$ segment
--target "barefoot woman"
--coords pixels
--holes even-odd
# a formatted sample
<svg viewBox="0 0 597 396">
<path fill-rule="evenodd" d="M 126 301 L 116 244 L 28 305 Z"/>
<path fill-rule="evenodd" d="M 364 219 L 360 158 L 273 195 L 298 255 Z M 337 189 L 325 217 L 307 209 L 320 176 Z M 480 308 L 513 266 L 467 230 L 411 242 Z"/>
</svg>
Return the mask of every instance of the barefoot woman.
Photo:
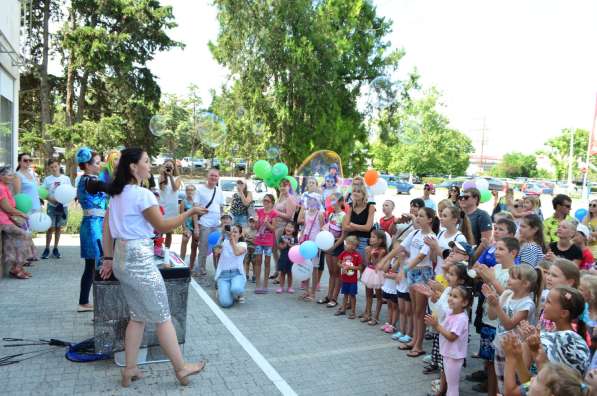
<svg viewBox="0 0 597 396">
<path fill-rule="evenodd" d="M 139 183 L 150 176 L 150 165 L 147 153 L 137 148 L 124 149 L 110 191 L 112 196 L 104 223 L 104 249 L 105 255 L 101 275 L 103 279 L 107 279 L 113 270 L 121 285 L 122 291 L 129 309 L 130 317 L 125 336 L 125 351 L 126 367 L 122 373 L 122 386 L 127 387 L 131 381 L 143 377 L 142 373 L 137 366 L 137 356 L 143 336 L 145 323 L 155 323 L 160 344 L 173 365 L 176 377 L 183 386 L 189 383 L 189 376 L 203 370 L 204 362 L 189 364 L 184 362 L 171 319 L 165 284 L 162 277 L 153 260 L 153 245 L 152 238 L 154 229 L 161 233 L 166 233 L 179 226 L 190 216 L 204 214 L 206 209 L 195 207 L 173 218 L 164 219 L 160 212 L 156 198 L 151 191 L 140 186 Z"/>
</svg>

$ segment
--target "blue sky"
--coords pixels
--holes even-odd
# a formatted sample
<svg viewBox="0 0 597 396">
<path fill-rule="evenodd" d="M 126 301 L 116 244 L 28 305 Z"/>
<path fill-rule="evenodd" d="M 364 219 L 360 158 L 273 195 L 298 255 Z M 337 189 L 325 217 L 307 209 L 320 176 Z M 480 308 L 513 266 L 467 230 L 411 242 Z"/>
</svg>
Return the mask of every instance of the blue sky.
<svg viewBox="0 0 597 396">
<path fill-rule="evenodd" d="M 399 72 L 404 73 L 416 67 L 421 75 L 424 86 L 436 86 L 443 94 L 444 111 L 453 126 L 471 137 L 476 147 L 480 145 L 482 124 L 487 123 L 485 154 L 498 155 L 515 150 L 530 154 L 543 146 L 543 142 L 564 128 L 573 127 L 590 129 L 597 90 L 597 1 L 513 0 L 491 1 L 475 0 L 376 0 L 378 14 L 394 20 L 394 30 L 390 37 L 393 46 L 407 50 Z M 209 90 L 219 88 L 226 78 L 227 72 L 214 61 L 207 47 L 208 41 L 216 38 L 218 30 L 215 8 L 206 0 L 162 0 L 163 4 L 172 5 L 179 27 L 171 32 L 172 36 L 186 44 L 186 48 L 159 54 L 151 64 L 151 69 L 157 74 L 163 92 L 184 94 L 191 83 L 199 85 L 205 103 L 209 102 Z"/>
</svg>

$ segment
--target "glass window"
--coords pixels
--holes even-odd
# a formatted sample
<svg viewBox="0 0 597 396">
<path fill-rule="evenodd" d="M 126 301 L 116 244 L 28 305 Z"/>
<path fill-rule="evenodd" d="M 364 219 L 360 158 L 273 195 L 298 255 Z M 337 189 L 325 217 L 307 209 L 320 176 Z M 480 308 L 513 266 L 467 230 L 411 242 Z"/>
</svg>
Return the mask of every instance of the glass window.
<svg viewBox="0 0 597 396">
<path fill-rule="evenodd" d="M 13 147 L 12 149 L 13 126 L 14 122 L 13 117 L 13 103 L 14 81 L 5 71 L 0 68 L 0 166 L 11 164 L 12 154 Z"/>
</svg>

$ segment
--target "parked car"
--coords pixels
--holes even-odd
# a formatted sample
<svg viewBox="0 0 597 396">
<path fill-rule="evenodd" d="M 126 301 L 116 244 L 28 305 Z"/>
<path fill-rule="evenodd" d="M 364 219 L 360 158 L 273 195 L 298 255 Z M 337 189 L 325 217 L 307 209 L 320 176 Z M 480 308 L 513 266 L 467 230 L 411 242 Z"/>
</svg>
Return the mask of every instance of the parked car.
<svg viewBox="0 0 597 396">
<path fill-rule="evenodd" d="M 221 165 L 221 163 L 219 159 L 215 158 L 214 157 L 211 161 L 211 168 L 220 169 Z"/>
<path fill-rule="evenodd" d="M 247 180 L 247 188 L 252 194 L 255 207 L 262 207 L 263 205 L 262 200 L 266 193 L 268 193 L 268 189 L 264 182 L 260 180 Z M 231 202 L 233 196 L 236 191 L 236 184 L 237 178 L 231 179 L 220 179 L 220 187 L 223 193 L 225 201 L 225 206 L 230 206 Z"/>
<path fill-rule="evenodd" d="M 236 160 L 234 165 L 234 169 L 238 171 L 246 171 L 247 167 L 247 161 L 244 159 L 239 159 L 237 160 Z"/>
<path fill-rule="evenodd" d="M 183 157 L 181 161 L 180 159 L 180 166 L 182 170 L 186 170 L 191 169 L 192 165 L 192 158 L 190 157 Z"/>
<path fill-rule="evenodd" d="M 156 157 L 153 158 L 150 165 L 158 167 L 163 165 L 166 160 L 172 160 L 173 157 L 171 155 L 167 154 L 161 154 Z"/>
<path fill-rule="evenodd" d="M 527 183 L 522 187 L 522 191 L 525 195 L 538 196 L 543 192 L 543 187 L 536 183 Z"/>
<path fill-rule="evenodd" d="M 205 169 L 207 167 L 207 163 L 205 159 L 195 158 L 191 160 L 193 169 L 197 170 L 201 169 Z"/>
<path fill-rule="evenodd" d="M 414 188 L 414 185 L 405 180 L 402 179 L 397 176 L 391 175 L 382 174 L 379 176 L 385 179 L 389 187 L 396 188 L 398 194 L 403 194 L 401 193 L 410 194 L 410 189 Z"/>
</svg>

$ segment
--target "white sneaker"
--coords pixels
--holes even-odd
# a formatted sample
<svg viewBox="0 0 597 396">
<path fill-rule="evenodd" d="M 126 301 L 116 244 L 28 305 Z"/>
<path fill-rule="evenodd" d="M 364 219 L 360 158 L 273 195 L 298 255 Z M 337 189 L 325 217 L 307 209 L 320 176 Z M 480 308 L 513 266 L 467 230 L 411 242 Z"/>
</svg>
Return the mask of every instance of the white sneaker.
<svg viewBox="0 0 597 396">
<path fill-rule="evenodd" d="M 242 296 L 237 298 L 237 302 L 240 304 L 244 304 L 246 302 L 245 297 Z"/>
</svg>

